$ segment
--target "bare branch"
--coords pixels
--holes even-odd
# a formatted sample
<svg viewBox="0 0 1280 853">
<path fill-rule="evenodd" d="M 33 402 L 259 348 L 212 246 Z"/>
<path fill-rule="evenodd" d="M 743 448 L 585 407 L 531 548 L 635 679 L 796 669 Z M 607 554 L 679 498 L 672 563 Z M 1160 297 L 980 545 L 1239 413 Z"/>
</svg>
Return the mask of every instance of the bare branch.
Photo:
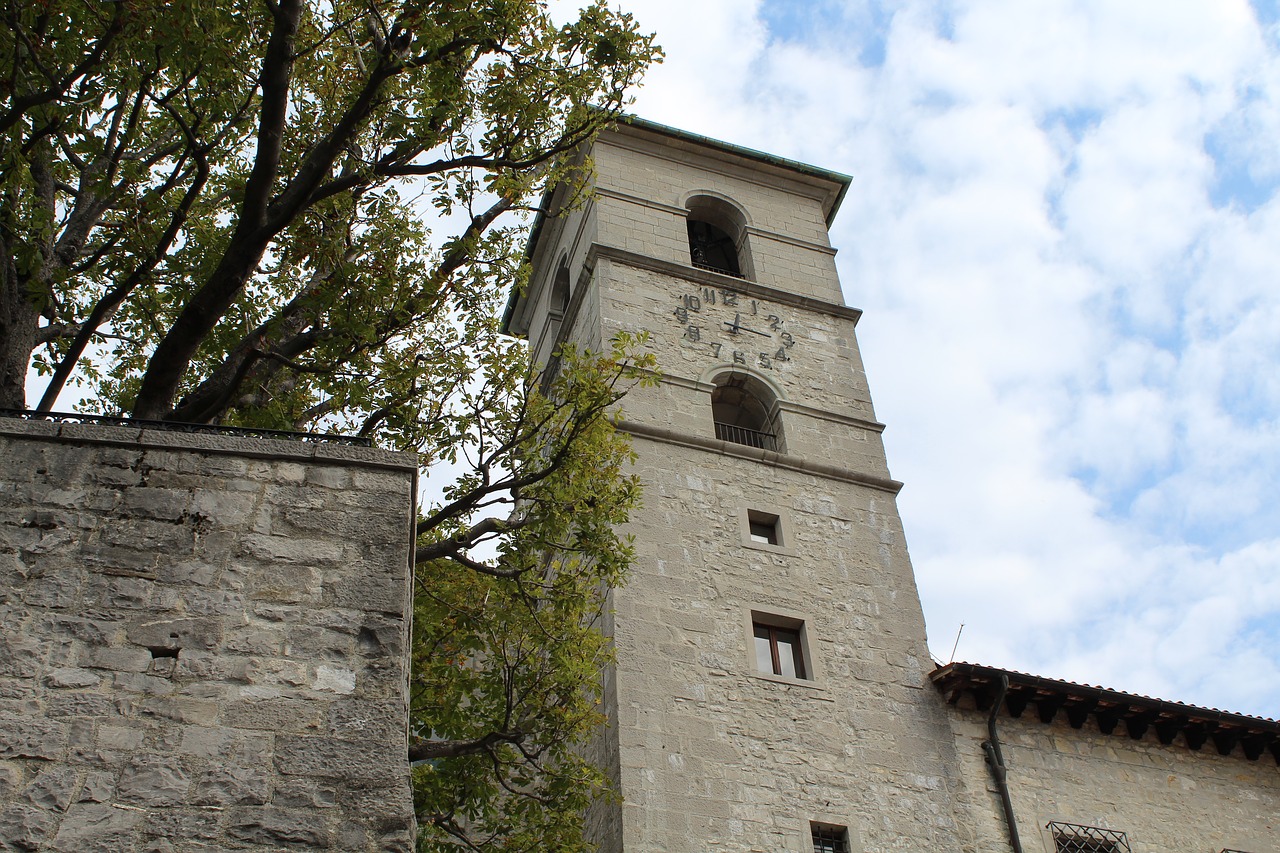
<svg viewBox="0 0 1280 853">
<path fill-rule="evenodd" d="M 408 756 L 410 763 L 442 758 L 451 758 L 486 752 L 495 745 L 502 743 L 515 743 L 525 738 L 526 733 L 518 731 L 501 731 L 489 733 L 479 738 L 468 740 L 432 740 L 418 741 L 410 745 Z"/>
</svg>

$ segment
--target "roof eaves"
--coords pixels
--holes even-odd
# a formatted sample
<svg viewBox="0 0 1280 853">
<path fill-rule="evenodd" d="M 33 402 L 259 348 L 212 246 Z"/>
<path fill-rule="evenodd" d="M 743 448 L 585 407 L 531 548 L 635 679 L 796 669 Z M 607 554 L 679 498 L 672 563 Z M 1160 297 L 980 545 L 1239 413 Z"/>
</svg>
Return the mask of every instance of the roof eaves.
<svg viewBox="0 0 1280 853">
<path fill-rule="evenodd" d="M 1169 746 L 1179 733 L 1188 748 L 1198 750 L 1210 739 L 1220 754 L 1227 755 L 1239 744 L 1249 760 L 1257 760 L 1264 751 L 1270 751 L 1280 766 L 1280 721 L 1180 703 L 1089 685 L 1051 679 L 1020 672 L 956 661 L 939 667 L 929 677 L 953 706 L 968 692 L 979 710 L 989 710 L 1002 675 L 1009 680 L 1009 687 L 1004 706 L 1010 717 L 1018 718 L 1029 705 L 1034 705 L 1040 722 L 1051 723 L 1058 713 L 1065 710 L 1072 727 L 1079 729 L 1091 715 L 1104 735 L 1116 732 L 1120 721 L 1131 738 L 1138 739 L 1154 728 L 1161 743 Z"/>
</svg>

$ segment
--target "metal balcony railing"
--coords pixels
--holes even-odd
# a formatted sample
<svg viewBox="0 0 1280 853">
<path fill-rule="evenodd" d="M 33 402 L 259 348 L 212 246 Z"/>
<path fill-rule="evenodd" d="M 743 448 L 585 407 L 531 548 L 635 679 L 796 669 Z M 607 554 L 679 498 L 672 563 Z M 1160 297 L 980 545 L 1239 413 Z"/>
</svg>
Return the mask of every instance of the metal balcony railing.
<svg viewBox="0 0 1280 853">
<path fill-rule="evenodd" d="M 693 267 L 700 269 L 715 272 L 721 274 L 726 275 L 745 280 L 746 276 L 742 273 L 714 265 L 696 261 L 691 261 Z"/>
<path fill-rule="evenodd" d="M 716 437 L 721 440 L 770 451 L 776 451 L 776 439 L 774 434 L 720 422 L 715 422 L 715 429 Z"/>
</svg>

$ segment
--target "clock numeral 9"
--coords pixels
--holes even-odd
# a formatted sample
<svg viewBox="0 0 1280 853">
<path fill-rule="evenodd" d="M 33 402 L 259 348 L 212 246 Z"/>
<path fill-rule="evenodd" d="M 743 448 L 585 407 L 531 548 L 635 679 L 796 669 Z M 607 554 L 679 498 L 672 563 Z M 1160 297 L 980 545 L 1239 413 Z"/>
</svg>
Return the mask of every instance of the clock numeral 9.
<svg viewBox="0 0 1280 853">
<path fill-rule="evenodd" d="M 689 311 L 684 307 L 677 307 L 673 312 L 674 316 L 683 324 L 688 323 L 689 317 Z"/>
</svg>

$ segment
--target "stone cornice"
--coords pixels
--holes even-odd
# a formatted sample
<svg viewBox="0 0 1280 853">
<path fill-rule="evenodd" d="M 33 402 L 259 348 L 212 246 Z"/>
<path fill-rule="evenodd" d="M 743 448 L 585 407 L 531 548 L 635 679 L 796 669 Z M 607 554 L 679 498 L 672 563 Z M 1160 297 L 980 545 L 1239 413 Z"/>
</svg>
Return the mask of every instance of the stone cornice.
<svg viewBox="0 0 1280 853">
<path fill-rule="evenodd" d="M 633 436 L 663 443 L 678 445 L 764 463 L 780 468 L 824 478 L 852 483 L 896 495 L 904 485 L 900 482 L 857 472 L 850 469 L 801 457 L 689 434 L 663 427 L 624 420 L 618 424 L 618 429 Z"/>
<path fill-rule="evenodd" d="M 862 314 L 861 310 L 815 298 L 805 296 L 759 284 L 748 280 L 656 258 L 594 242 L 588 252 L 586 262 L 589 267 L 593 267 L 598 259 L 603 258 L 635 268 L 646 270 L 685 280 L 710 287 L 731 289 L 745 295 L 810 311 L 850 320 L 856 325 Z"/>
</svg>

